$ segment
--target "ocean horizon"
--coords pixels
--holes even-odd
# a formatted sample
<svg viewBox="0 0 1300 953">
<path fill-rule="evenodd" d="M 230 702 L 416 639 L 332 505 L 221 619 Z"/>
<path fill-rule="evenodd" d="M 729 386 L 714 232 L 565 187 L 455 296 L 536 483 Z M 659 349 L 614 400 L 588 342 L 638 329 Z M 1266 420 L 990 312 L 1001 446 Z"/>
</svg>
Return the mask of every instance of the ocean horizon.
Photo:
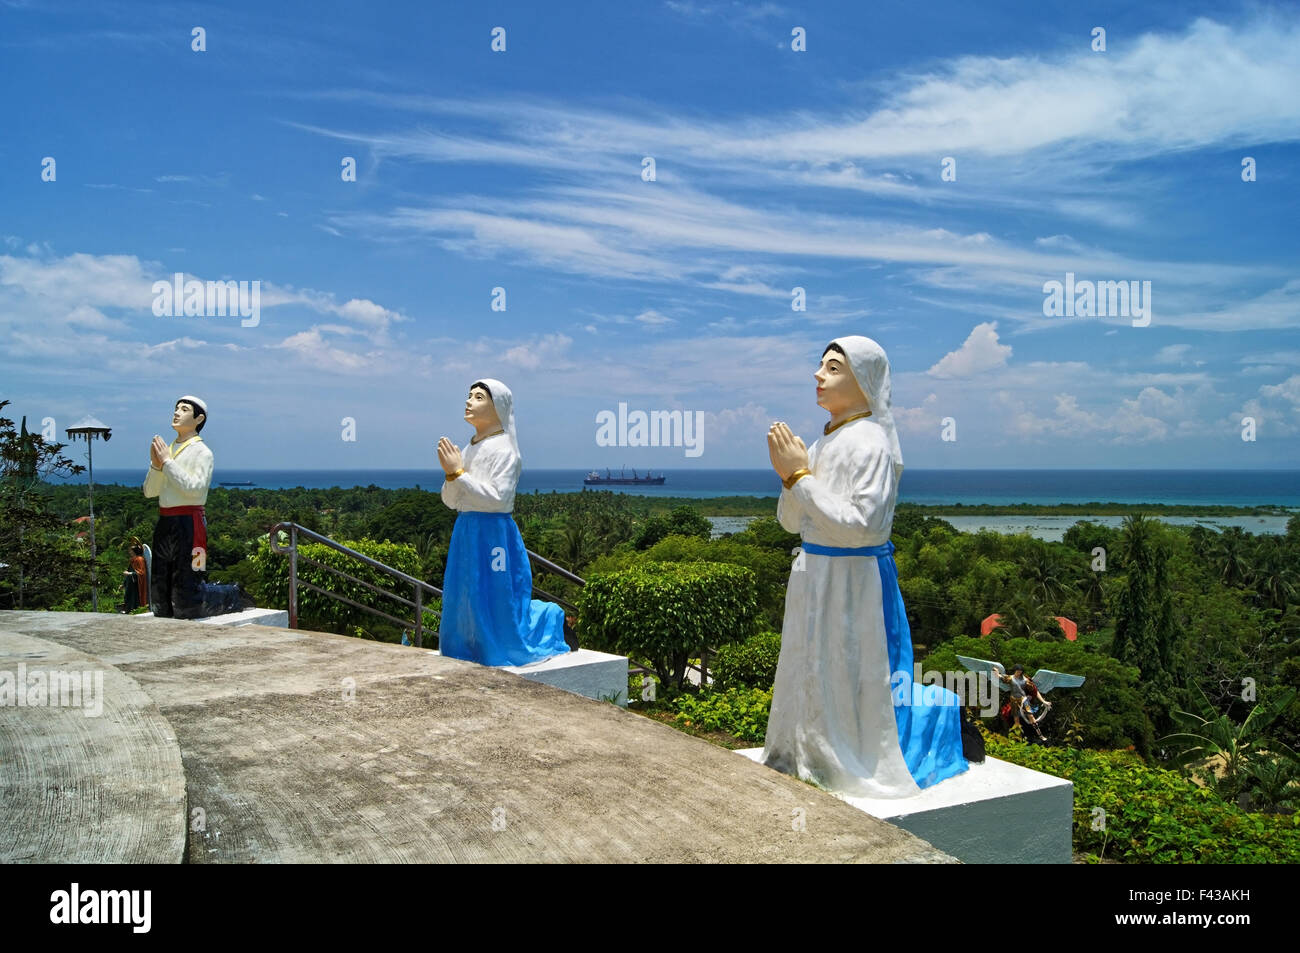
<svg viewBox="0 0 1300 953">
<path fill-rule="evenodd" d="M 1141 503 L 1162 503 L 1196 506 L 1271 506 L 1300 508 L 1300 470 L 1211 470 L 908 469 L 903 473 L 898 501 L 925 505 Z M 212 487 L 222 484 L 253 484 L 227 487 L 264 489 L 377 487 L 386 489 L 419 488 L 436 491 L 442 482 L 442 471 L 425 469 L 341 470 L 217 468 Z M 669 469 L 653 471 L 667 477 L 664 486 L 619 486 L 587 488 L 649 496 L 699 498 L 730 496 L 776 497 L 781 486 L 771 469 Z M 519 493 L 581 492 L 588 469 L 524 469 L 518 488 Z M 96 469 L 95 485 L 139 486 L 145 474 L 137 469 Z M 76 478 L 53 482 L 86 484 L 86 473 Z"/>
</svg>

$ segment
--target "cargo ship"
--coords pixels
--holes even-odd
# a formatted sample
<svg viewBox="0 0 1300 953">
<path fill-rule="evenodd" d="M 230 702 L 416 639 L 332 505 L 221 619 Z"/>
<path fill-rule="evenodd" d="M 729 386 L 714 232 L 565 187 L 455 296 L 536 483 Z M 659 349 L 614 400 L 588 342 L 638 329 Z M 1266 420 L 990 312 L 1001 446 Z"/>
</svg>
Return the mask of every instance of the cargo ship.
<svg viewBox="0 0 1300 953">
<path fill-rule="evenodd" d="M 607 468 L 603 477 L 595 470 L 591 471 L 584 480 L 584 485 L 663 485 L 665 481 L 665 475 L 654 476 L 649 470 L 645 476 L 638 476 L 634 468 L 631 477 L 626 476 L 625 468 L 621 468 L 619 477 L 612 476 L 611 471 Z"/>
</svg>

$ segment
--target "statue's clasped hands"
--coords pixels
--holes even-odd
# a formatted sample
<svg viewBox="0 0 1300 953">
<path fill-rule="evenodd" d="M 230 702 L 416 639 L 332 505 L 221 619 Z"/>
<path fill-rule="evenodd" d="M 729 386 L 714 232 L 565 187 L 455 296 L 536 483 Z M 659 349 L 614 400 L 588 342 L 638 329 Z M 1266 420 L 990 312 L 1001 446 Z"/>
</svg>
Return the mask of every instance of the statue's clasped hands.
<svg viewBox="0 0 1300 953">
<path fill-rule="evenodd" d="M 155 469 L 162 469 L 165 461 L 171 458 L 171 454 L 168 446 L 161 436 L 155 435 L 150 446 L 151 463 Z"/>
<path fill-rule="evenodd" d="M 809 465 L 808 451 L 802 439 L 794 434 L 784 422 L 776 421 L 769 429 L 767 438 L 771 463 L 778 476 L 784 481 L 798 469 L 807 469 Z"/>
<path fill-rule="evenodd" d="M 461 452 L 451 440 L 445 436 L 440 438 L 436 448 L 440 465 L 448 476 L 463 468 L 463 460 Z"/>
</svg>

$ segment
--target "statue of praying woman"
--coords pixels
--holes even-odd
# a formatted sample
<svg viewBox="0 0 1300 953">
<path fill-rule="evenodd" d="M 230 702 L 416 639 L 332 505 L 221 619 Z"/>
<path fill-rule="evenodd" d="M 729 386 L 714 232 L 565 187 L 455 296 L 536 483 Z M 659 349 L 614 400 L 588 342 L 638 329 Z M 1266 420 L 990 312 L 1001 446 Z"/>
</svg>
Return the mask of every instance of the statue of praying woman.
<svg viewBox="0 0 1300 953">
<path fill-rule="evenodd" d="M 825 350 L 815 375 L 818 405 L 831 415 L 822 435 L 809 449 L 782 421 L 773 424 L 768 432 L 769 457 L 784 486 L 778 505 L 778 520 L 787 531 L 800 533 L 802 544 L 788 583 L 781 646 L 763 758 L 764 764 L 837 792 L 875 798 L 906 797 L 968 769 L 961 746 L 959 701 L 954 693 L 914 683 L 911 635 L 898 583 L 890 536 L 903 460 L 891 411 L 890 369 L 885 351 L 869 337 L 849 336 L 834 340 Z"/>
<path fill-rule="evenodd" d="M 443 604 L 439 636 L 441 654 L 492 666 L 523 665 L 570 651 L 563 634 L 564 614 L 560 605 L 532 599 L 532 573 L 526 549 L 511 513 L 521 469 L 511 391 L 499 380 L 483 379 L 471 384 L 463 416 L 476 432 L 463 451 L 444 435 L 437 444 L 439 462 L 447 476 L 440 492 L 444 503 L 457 511 L 443 579 Z"/>
</svg>

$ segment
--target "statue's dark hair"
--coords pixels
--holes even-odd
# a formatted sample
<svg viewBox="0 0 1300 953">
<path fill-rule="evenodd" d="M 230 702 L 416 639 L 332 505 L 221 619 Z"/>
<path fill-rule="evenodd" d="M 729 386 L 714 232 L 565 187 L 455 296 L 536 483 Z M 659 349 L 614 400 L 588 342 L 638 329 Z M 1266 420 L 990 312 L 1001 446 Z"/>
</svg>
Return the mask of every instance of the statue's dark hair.
<svg viewBox="0 0 1300 953">
<path fill-rule="evenodd" d="M 494 400 L 491 390 L 486 384 L 481 381 L 477 381 L 471 385 L 469 389 L 471 391 L 476 388 L 482 388 L 488 395 L 490 400 Z"/>
<path fill-rule="evenodd" d="M 195 404 L 188 400 L 181 400 L 177 399 L 175 407 L 182 403 L 185 403 L 191 406 L 192 411 L 196 414 L 201 414 L 204 418 L 202 422 L 196 424 L 196 432 L 200 433 L 206 424 L 208 418 L 206 408 Z"/>
<path fill-rule="evenodd" d="M 847 360 L 847 356 L 841 347 L 841 346 L 834 342 L 828 344 L 824 351 L 822 356 L 824 357 L 826 353 L 833 351 L 839 354 L 843 358 Z"/>
</svg>

